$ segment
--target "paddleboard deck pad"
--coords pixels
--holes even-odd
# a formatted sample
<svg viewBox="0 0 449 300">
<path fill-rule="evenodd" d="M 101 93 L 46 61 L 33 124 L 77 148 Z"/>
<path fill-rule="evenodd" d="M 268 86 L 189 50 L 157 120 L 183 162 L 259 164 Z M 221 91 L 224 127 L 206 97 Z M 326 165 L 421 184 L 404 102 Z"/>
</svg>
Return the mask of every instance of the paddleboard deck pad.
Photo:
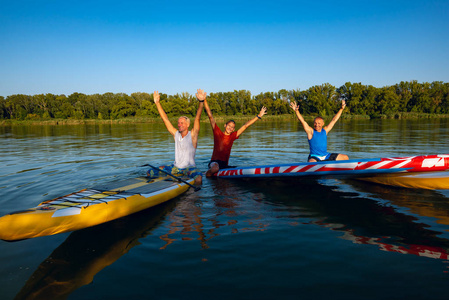
<svg viewBox="0 0 449 300">
<path fill-rule="evenodd" d="M 61 197 L 46 201 L 33 208 L 10 213 L 0 218 L 0 239 L 10 241 L 19 240 L 77 230 L 107 222 L 148 208 L 169 200 L 187 191 L 190 186 L 169 177 L 161 177 L 150 179 L 146 177 L 139 177 L 107 183 L 83 190 Z M 195 179 L 181 177 L 188 183 L 193 184 Z"/>
<path fill-rule="evenodd" d="M 289 177 L 329 177 L 360 178 L 378 176 L 389 174 L 432 172 L 439 172 L 449 170 L 449 154 L 443 154 L 439 155 L 431 155 L 367 159 L 355 160 L 296 163 L 234 168 L 220 170 L 217 174 L 217 178 L 266 178 Z"/>
</svg>

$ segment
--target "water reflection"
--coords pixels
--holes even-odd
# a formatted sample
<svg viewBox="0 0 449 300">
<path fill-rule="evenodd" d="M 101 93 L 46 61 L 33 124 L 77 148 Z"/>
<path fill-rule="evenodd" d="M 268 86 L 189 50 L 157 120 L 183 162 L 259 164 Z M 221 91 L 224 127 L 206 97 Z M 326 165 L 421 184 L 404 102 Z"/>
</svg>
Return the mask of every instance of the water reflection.
<svg viewBox="0 0 449 300">
<path fill-rule="evenodd" d="M 232 181 L 220 180 L 210 180 L 206 183 L 210 188 L 203 188 L 202 194 L 194 194 L 186 195 L 183 200 L 168 217 L 167 233 L 160 237 L 166 242 L 160 249 L 165 249 L 175 242 L 182 240 L 198 240 L 202 249 L 209 248 L 208 242 L 212 239 L 221 235 L 235 234 L 240 232 L 259 231 L 270 225 L 263 220 L 263 207 L 258 208 L 254 205 L 254 201 L 260 201 L 264 197 L 263 193 L 255 193 L 243 190 Z"/>
<path fill-rule="evenodd" d="M 240 181 L 224 180 L 211 180 L 205 182 L 210 188 L 204 189 L 199 193 L 188 193 L 179 201 L 172 201 L 135 215 L 112 222 L 72 233 L 38 268 L 17 295 L 15 299 L 64 299 L 78 288 L 91 282 L 96 274 L 126 253 L 135 246 L 140 244 L 139 240 L 158 228 L 163 232 L 160 237 L 164 244 L 159 248 L 182 247 L 180 242 L 198 240 L 201 249 L 207 249 L 214 238 L 246 232 L 257 232 L 276 227 L 281 223 L 293 226 L 300 224 L 318 226 L 342 233 L 339 238 L 363 245 L 376 245 L 379 250 L 446 260 L 448 259 L 449 240 L 443 237 L 425 217 L 437 218 L 441 224 L 446 224 L 449 205 L 446 197 L 434 191 L 421 191 L 406 193 L 404 189 L 397 189 L 350 181 L 277 181 L 255 180 Z M 403 212 L 400 208 L 407 208 Z"/>
<path fill-rule="evenodd" d="M 176 205 L 176 199 L 145 211 L 104 224 L 74 232 L 40 264 L 14 299 L 65 299 L 74 291 L 84 285 L 90 284 L 96 274 L 106 267 L 112 264 L 132 248 L 140 244 L 139 240 L 149 234 L 160 225 L 164 217 L 173 210 Z"/>
<path fill-rule="evenodd" d="M 408 190 L 391 188 L 349 181 L 355 189 L 348 191 L 341 191 L 342 182 L 330 180 L 323 184 L 314 180 L 298 182 L 294 180 L 282 181 L 250 180 L 244 181 L 216 180 L 210 182 L 212 195 L 203 195 L 204 198 L 213 197 L 213 203 L 206 201 L 187 199 L 178 205 L 169 217 L 169 230 L 162 238 L 166 243 L 162 248 L 163 250 L 175 242 L 183 240 L 199 240 L 202 249 L 207 249 L 210 240 L 219 236 L 244 232 L 263 231 L 284 221 L 291 226 L 299 224 L 310 224 L 322 226 L 343 233 L 341 238 L 364 244 L 376 244 L 382 250 L 446 259 L 449 247 L 449 239 L 441 236 L 443 230 L 448 231 L 447 227 L 437 228 L 429 222 L 429 218 L 436 218 L 438 223 L 449 225 L 447 217 L 449 213 L 449 204 L 446 197 L 434 191 L 416 191 L 412 193 Z M 400 210 L 395 206 L 405 207 L 407 210 Z M 421 199 L 416 195 L 421 194 Z"/>
<path fill-rule="evenodd" d="M 411 244 L 405 245 L 400 245 L 392 243 L 389 243 L 388 239 L 362 236 L 355 235 L 353 231 L 348 229 L 346 230 L 341 230 L 338 228 L 331 228 L 332 230 L 343 231 L 344 235 L 341 238 L 352 242 L 356 244 L 377 245 L 379 250 L 398 253 L 403 254 L 409 254 L 428 258 L 448 260 L 449 248 L 446 247 L 444 248 L 436 246 L 420 245 Z M 326 223 L 323 225 L 329 227 Z"/>
<path fill-rule="evenodd" d="M 438 226 L 432 222 L 434 217 L 437 223 L 448 225 L 449 204 L 448 198 L 435 191 L 412 191 L 405 189 L 398 189 L 361 183 L 357 181 L 349 181 L 351 186 L 345 190 L 341 188 L 342 182 L 331 180 L 326 180 L 321 183 L 317 182 L 279 181 L 252 180 L 252 188 L 265 195 L 264 200 L 275 206 L 274 211 L 285 211 L 285 207 L 289 208 L 287 214 L 278 217 L 294 219 L 301 223 L 306 222 L 307 218 L 313 217 L 309 224 L 319 225 L 332 230 L 342 232 L 341 238 L 349 240 L 355 243 L 378 245 L 380 250 L 417 255 L 447 260 L 449 251 L 449 239 L 442 236 L 444 231 L 448 231 L 449 227 L 445 226 Z"/>
<path fill-rule="evenodd" d="M 102 282 L 93 288 L 83 287 L 94 299 L 111 292 L 104 282 L 114 281 L 116 269 L 104 267 L 112 264 L 124 272 L 123 277 L 141 280 L 134 274 L 146 274 L 147 268 L 137 264 L 132 271 L 122 268 L 118 259 L 139 243 L 144 244 L 125 257 L 164 272 L 172 258 L 183 257 L 183 264 L 172 263 L 166 275 L 185 274 L 182 287 L 187 288 L 198 285 L 197 275 L 214 274 L 214 280 L 236 285 L 241 289 L 261 290 L 262 284 L 231 280 L 229 272 L 244 280 L 251 271 L 267 270 L 265 256 L 259 256 L 260 260 L 252 261 L 254 250 L 264 249 L 278 256 L 266 258 L 273 273 L 266 277 L 260 276 L 261 282 L 271 282 L 274 277 L 282 279 L 277 284 L 296 293 L 294 282 L 302 282 L 311 295 L 322 282 L 323 277 L 302 275 L 330 271 L 351 279 L 352 273 L 339 268 L 353 252 L 361 255 L 354 258 L 354 267 L 369 260 L 380 269 L 366 271 L 361 277 L 370 278 L 371 271 L 387 272 L 408 278 L 408 273 L 383 264 L 386 251 L 405 254 L 424 263 L 414 267 L 415 271 L 431 276 L 421 282 L 422 287 L 447 279 L 437 275 L 441 270 L 416 255 L 446 260 L 449 247 L 449 196 L 436 191 L 415 191 L 359 182 L 303 179 L 295 182 L 273 181 L 260 182 L 220 180 L 206 180 L 200 192 L 183 195 L 180 199 L 135 216 L 73 233 L 59 246 L 60 240 L 50 238 L 27 240 L 30 250 L 23 249 L 24 255 L 15 255 L 17 247 L 2 243 L 2 262 L 10 265 L 2 271 L 3 285 L 0 290 L 14 294 L 21 288 L 21 281 L 14 280 L 22 274 L 19 268 L 41 264 L 18 294 L 17 299 L 38 298 L 53 299 L 64 298 L 80 287 L 91 282 L 93 277 L 101 271 Z M 0 127 L 0 147 L 2 168 L 0 174 L 2 196 L 0 210 L 3 214 L 32 206 L 40 202 L 118 177 L 122 178 L 137 177 L 137 166 L 147 163 L 164 164 L 174 159 L 173 140 L 161 123 L 142 124 L 115 124 L 66 126 Z M 353 158 L 365 158 L 446 153 L 449 136 L 449 119 L 437 120 L 411 120 L 339 121 L 329 137 L 329 147 Z M 247 131 L 234 145 L 230 163 L 241 166 L 306 160 L 308 151 L 305 135 L 298 122 L 268 122 L 264 120 Z M 202 122 L 197 158 L 198 166 L 204 171 L 212 153 L 213 141 L 210 126 Z M 55 251 L 42 262 L 42 243 L 47 243 Z M 209 263 L 199 267 L 197 274 L 191 270 L 199 257 L 209 259 Z M 336 266 L 321 267 L 323 261 L 334 261 Z M 149 257 L 145 247 L 155 250 L 155 257 Z M 223 272 L 213 273 L 207 268 L 212 265 Z M 219 269 L 222 261 L 229 263 L 229 268 Z M 354 285 L 342 283 L 342 289 L 351 289 Z M 146 279 L 155 277 L 147 276 L 137 287 L 147 285 Z M 224 255 L 222 249 L 232 249 L 234 253 Z M 390 262 L 407 263 L 411 261 L 394 259 Z M 410 283 L 406 288 L 413 290 L 419 288 Z M 238 268 L 246 262 L 248 267 L 245 271 Z M 312 252 L 320 253 L 320 257 L 308 255 Z M 119 292 L 128 293 L 125 286 Z M 166 294 L 160 287 L 160 295 Z"/>
<path fill-rule="evenodd" d="M 380 200 L 387 200 L 394 206 L 406 208 L 408 212 L 424 217 L 430 217 L 438 224 L 449 225 L 449 198 L 437 190 L 426 190 L 416 189 L 412 190 L 403 188 L 399 188 L 367 183 L 354 180 L 348 180 L 347 182 L 355 189 L 362 192 L 367 196 L 374 197 Z M 449 231 L 449 227 L 441 226 L 440 230 Z"/>
</svg>

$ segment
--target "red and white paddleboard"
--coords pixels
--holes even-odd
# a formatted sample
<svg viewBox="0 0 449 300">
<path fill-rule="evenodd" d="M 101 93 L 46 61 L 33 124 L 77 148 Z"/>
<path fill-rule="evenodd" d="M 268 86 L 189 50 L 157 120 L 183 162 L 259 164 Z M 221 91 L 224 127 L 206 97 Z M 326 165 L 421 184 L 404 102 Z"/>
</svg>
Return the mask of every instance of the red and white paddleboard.
<svg viewBox="0 0 449 300">
<path fill-rule="evenodd" d="M 334 161 L 296 163 L 233 168 L 220 170 L 216 176 L 220 178 L 261 178 L 315 176 L 339 176 L 351 178 L 362 178 L 383 175 L 401 174 L 401 176 L 407 174 L 427 172 L 440 172 L 449 170 L 449 154 L 442 154 L 438 155 L 431 155 L 400 157 L 378 158 L 356 160 Z M 449 175 L 437 176 L 446 181 L 449 189 Z"/>
</svg>

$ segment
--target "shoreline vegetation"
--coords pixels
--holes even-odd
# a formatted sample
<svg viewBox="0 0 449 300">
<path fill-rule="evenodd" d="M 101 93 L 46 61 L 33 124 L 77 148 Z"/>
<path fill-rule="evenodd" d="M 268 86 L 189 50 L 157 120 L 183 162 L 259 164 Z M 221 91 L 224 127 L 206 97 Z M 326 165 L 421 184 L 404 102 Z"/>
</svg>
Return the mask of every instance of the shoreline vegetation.
<svg viewBox="0 0 449 300">
<path fill-rule="evenodd" d="M 308 120 L 318 116 L 328 119 L 332 118 L 341 106 L 341 100 L 346 100 L 346 108 L 341 119 L 406 119 L 429 118 L 449 118 L 449 84 L 439 81 L 419 83 L 414 80 L 380 88 L 369 85 L 348 82 L 338 88 L 327 83 L 311 87 L 306 90 L 280 90 L 276 92 L 268 92 L 252 95 L 248 90 L 235 90 L 231 92 L 208 92 L 208 103 L 215 118 L 219 121 L 233 119 L 243 121 L 254 117 L 263 105 L 267 108 L 266 120 L 283 120 L 296 119 L 289 103 L 294 101 L 298 104 L 300 113 Z M 87 95 L 80 93 L 74 93 L 68 96 L 51 94 L 26 95 L 20 94 L 4 97 L 0 95 L 0 126 L 27 124 L 63 125 L 84 124 L 129 123 L 159 122 L 160 118 L 151 93 L 136 92 L 129 95 L 122 93 L 111 93 Z M 186 116 L 194 118 L 198 105 L 195 95 L 184 93 L 173 95 L 160 93 L 160 102 L 169 118 L 175 120 L 180 116 Z"/>
<path fill-rule="evenodd" d="M 128 118 L 103 120 L 95 119 L 85 119 L 81 120 L 73 119 L 59 119 L 37 120 L 0 120 L 0 126 L 17 126 L 40 125 L 86 125 L 109 124 L 121 124 L 144 123 L 160 123 L 161 119 L 158 117 L 126 117 Z M 408 113 L 394 113 L 396 114 L 382 115 L 374 119 L 425 119 L 449 118 L 449 114 Z M 266 115 L 262 118 L 267 121 L 292 121 L 299 122 L 294 114 L 285 114 L 283 115 Z M 231 119 L 242 122 L 250 120 L 254 116 L 250 115 L 241 115 L 237 116 L 217 116 L 215 118 L 218 123 L 223 123 Z M 373 119 L 369 116 L 365 115 L 342 115 L 340 120 L 362 120 Z M 303 118 L 308 121 L 312 121 L 317 115 L 307 115 Z M 206 117 L 202 116 L 201 121 L 203 123 L 208 123 L 209 121 Z M 177 117 L 171 117 L 170 120 L 176 123 Z M 332 116 L 324 118 L 330 120 Z"/>
</svg>

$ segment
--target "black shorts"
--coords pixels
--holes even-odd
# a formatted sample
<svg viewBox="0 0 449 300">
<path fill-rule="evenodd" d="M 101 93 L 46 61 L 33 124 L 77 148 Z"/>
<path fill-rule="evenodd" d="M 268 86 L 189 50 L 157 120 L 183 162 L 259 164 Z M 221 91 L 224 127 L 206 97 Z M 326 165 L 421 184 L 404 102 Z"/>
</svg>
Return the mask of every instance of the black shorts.
<svg viewBox="0 0 449 300">
<path fill-rule="evenodd" d="M 337 153 L 331 153 L 328 159 L 322 160 L 321 160 L 317 157 L 309 155 L 308 157 L 308 161 L 312 158 L 318 161 L 335 161 L 337 158 L 339 154 Z"/>
</svg>

